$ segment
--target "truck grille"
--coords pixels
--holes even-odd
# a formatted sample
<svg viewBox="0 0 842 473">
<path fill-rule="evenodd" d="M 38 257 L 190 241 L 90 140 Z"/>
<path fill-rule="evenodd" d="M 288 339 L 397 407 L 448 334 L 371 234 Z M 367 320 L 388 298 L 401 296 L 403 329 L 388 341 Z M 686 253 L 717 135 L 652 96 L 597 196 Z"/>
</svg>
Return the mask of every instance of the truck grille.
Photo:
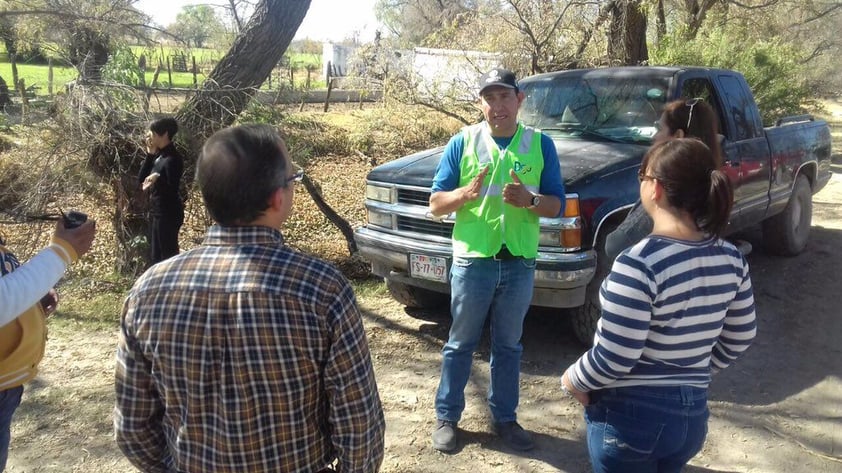
<svg viewBox="0 0 842 473">
<path fill-rule="evenodd" d="M 453 224 L 449 223 L 440 223 L 422 219 L 403 216 L 398 216 L 397 221 L 398 230 L 402 231 L 415 232 L 447 238 L 450 238 L 453 230 Z"/>
<path fill-rule="evenodd" d="M 415 205 L 428 206 L 429 204 L 430 192 L 417 190 L 404 189 L 398 188 L 398 195 L 397 199 L 399 203 Z"/>
</svg>

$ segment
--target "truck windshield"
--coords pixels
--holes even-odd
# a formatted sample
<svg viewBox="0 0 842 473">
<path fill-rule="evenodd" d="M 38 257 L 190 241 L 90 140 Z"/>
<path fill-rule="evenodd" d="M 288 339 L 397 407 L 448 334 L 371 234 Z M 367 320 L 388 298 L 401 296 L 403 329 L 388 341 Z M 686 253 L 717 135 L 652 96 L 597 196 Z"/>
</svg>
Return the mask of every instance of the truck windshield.
<svg viewBox="0 0 842 473">
<path fill-rule="evenodd" d="M 546 132 L 625 142 L 650 142 L 656 131 L 656 125 L 667 96 L 668 80 L 655 77 L 638 78 L 618 77 L 604 77 L 590 78 L 583 76 L 559 77 L 552 80 L 526 82 L 521 84 L 526 97 L 520 111 L 520 119 L 526 124 Z"/>
</svg>

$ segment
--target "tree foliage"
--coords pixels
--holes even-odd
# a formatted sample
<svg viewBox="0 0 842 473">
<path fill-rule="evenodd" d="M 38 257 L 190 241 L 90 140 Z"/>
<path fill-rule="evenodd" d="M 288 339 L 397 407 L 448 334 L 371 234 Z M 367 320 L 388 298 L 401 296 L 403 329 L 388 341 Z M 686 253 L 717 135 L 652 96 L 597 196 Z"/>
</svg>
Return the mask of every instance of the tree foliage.
<svg viewBox="0 0 842 473">
<path fill-rule="evenodd" d="M 787 81 L 780 79 L 782 89 L 794 85 L 827 94 L 842 86 L 842 76 L 835 73 L 842 42 L 836 33 L 842 26 L 842 1 L 813 0 L 426 0 L 378 0 L 377 17 L 389 26 L 392 47 L 423 46 L 502 53 L 505 66 L 526 74 L 570 68 L 608 65 L 662 63 L 680 59 L 683 64 L 736 68 L 750 77 L 758 67 L 767 73 L 786 73 Z M 767 114 L 779 110 L 793 110 L 793 102 L 802 98 L 795 94 L 790 104 L 782 93 L 777 99 L 769 98 Z M 712 35 L 733 40 L 719 45 L 726 49 L 718 56 L 700 52 Z"/>
<path fill-rule="evenodd" d="M 687 40 L 685 32 L 680 30 L 664 38 L 652 55 L 652 65 L 697 65 L 736 70 L 744 75 L 752 90 L 761 112 L 764 123 L 769 124 L 783 115 L 806 112 L 806 106 L 814 105 L 813 91 L 808 88 L 801 63 L 804 54 L 798 48 L 779 39 L 764 40 L 750 37 L 744 29 L 721 28 L 710 31 L 702 30 L 696 39 Z M 734 48 L 735 43 L 745 47 Z"/>
<path fill-rule="evenodd" d="M 149 18 L 133 7 L 134 0 L 0 0 L 0 20 L 6 21 L 11 17 L 14 28 L 4 31 L 4 42 L 14 41 L 14 49 L 21 51 L 45 51 L 66 61 L 76 67 L 82 80 L 100 80 L 101 71 L 116 43 L 131 38 L 145 38 L 148 31 L 147 25 Z"/>
<path fill-rule="evenodd" d="M 435 46 L 429 42 L 436 33 L 449 28 L 454 20 L 459 18 L 466 13 L 478 9 L 479 0 L 377 0 L 375 7 L 376 16 L 389 30 L 400 47 L 427 46 Z"/>
<path fill-rule="evenodd" d="M 56 117 L 51 123 L 60 128 L 51 135 L 61 137 L 55 149 L 67 155 L 87 154 L 86 165 L 102 183 L 112 189 L 114 200 L 113 223 L 117 236 L 116 269 L 125 274 L 136 274 L 145 268 L 143 245 L 137 244 L 147 232 L 148 222 L 138 205 L 139 187 L 135 178 L 146 124 L 152 117 L 145 113 L 142 103 L 142 95 L 129 88 L 121 88 L 115 94 L 111 85 L 103 86 L 102 82 L 79 83 L 55 105 Z M 204 139 L 214 132 L 231 124 L 247 106 L 256 90 L 265 80 L 288 46 L 309 7 L 309 0 L 260 0 L 253 15 L 231 48 L 212 71 L 206 81 L 182 107 L 177 115 L 182 130 L 175 138 L 186 159 L 184 179 L 189 182 L 192 177 L 192 168 Z M 104 69 L 107 78 L 123 78 L 131 83 L 134 72 L 129 55 L 117 48 L 117 53 L 111 55 L 111 64 Z"/>
<path fill-rule="evenodd" d="M 204 47 L 207 41 L 221 32 L 226 31 L 224 25 L 212 7 L 208 5 L 186 5 L 177 15 L 175 22 L 168 28 L 170 32 L 184 41 L 189 46 L 200 48 Z"/>
</svg>

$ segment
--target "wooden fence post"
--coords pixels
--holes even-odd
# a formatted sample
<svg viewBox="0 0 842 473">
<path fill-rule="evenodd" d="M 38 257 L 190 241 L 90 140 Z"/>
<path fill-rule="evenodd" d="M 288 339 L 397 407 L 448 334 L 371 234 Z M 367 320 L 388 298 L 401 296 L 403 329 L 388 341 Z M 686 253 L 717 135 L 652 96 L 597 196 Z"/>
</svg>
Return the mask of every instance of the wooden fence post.
<svg viewBox="0 0 842 473">
<path fill-rule="evenodd" d="M 141 73 L 140 78 L 141 79 L 140 86 L 145 88 L 146 84 L 146 76 L 145 78 L 146 70 L 146 59 L 145 55 L 141 54 L 138 60 L 138 68 Z"/>
<path fill-rule="evenodd" d="M 198 72 L 195 55 L 192 55 L 192 66 L 193 80 L 193 84 L 194 88 L 198 88 L 197 74 Z"/>
<path fill-rule="evenodd" d="M 167 69 L 168 75 L 169 87 L 172 88 L 173 86 L 172 79 L 172 75 L 171 58 L 167 56 Z"/>
<path fill-rule="evenodd" d="M 153 88 L 157 86 L 158 78 L 162 68 L 162 64 L 159 59 L 159 63 L 154 72 L 153 75 L 152 81 L 145 94 L 144 111 L 148 112 L 149 101 L 153 92 Z"/>
<path fill-rule="evenodd" d="M 19 76 L 17 67 L 16 54 L 11 52 L 9 55 L 12 72 L 12 78 L 13 88 L 17 88 L 19 79 Z"/>
<path fill-rule="evenodd" d="M 27 116 L 29 107 L 28 100 L 26 93 L 25 80 L 22 78 L 20 78 L 17 87 L 21 96 L 22 101 L 21 112 L 21 122 L 26 123 Z"/>
<path fill-rule="evenodd" d="M 328 60 L 326 78 L 327 82 L 327 89 L 325 101 L 323 111 L 327 112 L 329 107 L 330 97 L 332 89 L 333 84 L 332 77 L 332 63 Z"/>
<path fill-rule="evenodd" d="M 328 112 L 330 100 L 331 93 L 333 85 L 333 79 L 332 77 L 328 77 L 327 91 L 323 110 L 324 112 Z"/>
<path fill-rule="evenodd" d="M 54 77 L 53 63 L 51 57 L 48 60 L 48 94 L 51 98 L 53 97 Z"/>
</svg>

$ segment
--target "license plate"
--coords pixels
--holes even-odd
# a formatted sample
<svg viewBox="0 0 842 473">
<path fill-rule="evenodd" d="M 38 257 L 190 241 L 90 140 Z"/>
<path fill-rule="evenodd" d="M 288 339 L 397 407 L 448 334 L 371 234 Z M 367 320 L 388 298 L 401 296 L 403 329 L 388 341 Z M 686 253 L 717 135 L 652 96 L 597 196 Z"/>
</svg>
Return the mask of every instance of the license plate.
<svg viewBox="0 0 842 473">
<path fill-rule="evenodd" d="M 409 254 L 409 273 L 411 277 L 421 278 L 446 283 L 447 281 L 447 259 L 443 257 L 434 257 L 423 255 Z"/>
</svg>

